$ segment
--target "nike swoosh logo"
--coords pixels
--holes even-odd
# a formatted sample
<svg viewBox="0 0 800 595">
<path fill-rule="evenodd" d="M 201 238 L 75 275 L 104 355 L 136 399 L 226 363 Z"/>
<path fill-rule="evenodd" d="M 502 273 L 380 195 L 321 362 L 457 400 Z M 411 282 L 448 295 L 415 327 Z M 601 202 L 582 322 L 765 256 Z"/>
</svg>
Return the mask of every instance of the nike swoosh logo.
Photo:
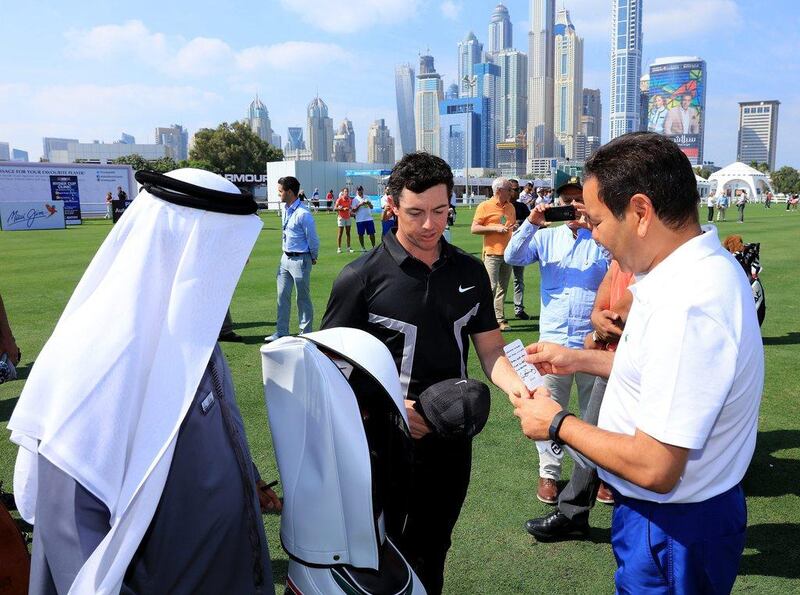
<svg viewBox="0 0 800 595">
<path fill-rule="evenodd" d="M 459 287 L 458 289 L 460 293 L 463 293 L 470 290 L 474 288 L 476 286 L 472 286 L 464 288 L 459 285 Z"/>
</svg>

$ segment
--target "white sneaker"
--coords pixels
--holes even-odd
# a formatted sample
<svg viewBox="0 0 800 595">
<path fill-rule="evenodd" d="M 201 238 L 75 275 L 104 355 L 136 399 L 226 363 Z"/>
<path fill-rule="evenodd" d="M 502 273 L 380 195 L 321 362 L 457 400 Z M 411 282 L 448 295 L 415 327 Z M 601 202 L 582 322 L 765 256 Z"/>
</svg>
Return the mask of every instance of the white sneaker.
<svg viewBox="0 0 800 595">
<path fill-rule="evenodd" d="M 353 249 L 352 248 L 348 248 L 348 252 L 351 253 L 353 253 Z"/>
<path fill-rule="evenodd" d="M 342 253 L 342 249 L 340 248 L 338 248 L 337 251 L 338 254 L 341 254 Z"/>
</svg>

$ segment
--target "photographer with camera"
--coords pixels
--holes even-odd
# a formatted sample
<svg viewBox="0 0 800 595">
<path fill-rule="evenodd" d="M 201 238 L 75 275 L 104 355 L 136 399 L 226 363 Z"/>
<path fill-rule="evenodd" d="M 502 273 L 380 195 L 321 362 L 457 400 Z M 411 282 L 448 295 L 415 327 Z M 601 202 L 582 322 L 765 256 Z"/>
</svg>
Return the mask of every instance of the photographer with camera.
<svg viewBox="0 0 800 595">
<path fill-rule="evenodd" d="M 584 339 L 593 329 L 590 318 L 597 291 L 609 267 L 609 253 L 594 242 L 582 215 L 583 201 L 582 186 L 578 177 L 572 177 L 556 189 L 564 206 L 557 207 L 541 204 L 535 207 L 513 235 L 504 252 L 505 262 L 513 266 L 521 266 L 539 262 L 541 274 L 540 341 L 547 341 L 567 347 L 583 347 Z M 560 478 L 563 450 L 552 441 L 538 441 L 539 463 L 538 500 L 548 504 L 556 504 L 558 495 L 557 482 Z M 567 409 L 573 382 L 577 384 L 581 416 L 585 414 L 595 381 L 595 376 L 582 373 L 569 374 L 548 374 L 544 380 L 554 400 Z M 541 229 L 547 220 L 563 220 L 569 218 L 567 224 Z"/>
</svg>

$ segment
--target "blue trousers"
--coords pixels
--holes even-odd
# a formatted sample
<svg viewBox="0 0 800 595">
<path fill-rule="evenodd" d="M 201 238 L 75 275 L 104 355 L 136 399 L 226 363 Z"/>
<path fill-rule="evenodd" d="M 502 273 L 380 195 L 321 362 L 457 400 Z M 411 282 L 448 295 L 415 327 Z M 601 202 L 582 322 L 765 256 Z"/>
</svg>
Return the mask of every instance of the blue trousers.
<svg viewBox="0 0 800 595">
<path fill-rule="evenodd" d="M 313 317 L 313 307 L 310 295 L 310 275 L 312 266 L 311 255 L 307 253 L 299 256 L 289 256 L 282 254 L 277 273 L 277 312 L 276 331 L 278 335 L 284 336 L 289 334 L 290 311 L 292 290 L 293 286 L 297 288 L 297 304 L 300 333 L 307 333 L 312 331 Z"/>
<path fill-rule="evenodd" d="M 737 485 L 726 492 L 702 502 L 685 504 L 662 504 L 628 498 L 615 491 L 615 504 L 612 521 L 611 541 L 618 568 L 615 574 L 616 593 L 637 595 L 666 594 L 729 594 L 734 584 L 745 542 L 746 518 L 746 503 L 741 485 Z"/>
</svg>

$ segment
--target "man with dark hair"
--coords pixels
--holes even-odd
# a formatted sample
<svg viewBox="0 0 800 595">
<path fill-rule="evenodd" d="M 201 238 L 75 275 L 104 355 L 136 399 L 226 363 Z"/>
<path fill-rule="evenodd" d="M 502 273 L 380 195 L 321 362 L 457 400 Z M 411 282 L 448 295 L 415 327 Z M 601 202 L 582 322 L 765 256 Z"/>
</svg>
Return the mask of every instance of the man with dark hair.
<svg viewBox="0 0 800 595">
<path fill-rule="evenodd" d="M 380 246 L 346 266 L 334 283 L 322 328 L 345 326 L 361 329 L 379 338 L 391 351 L 399 372 L 414 444 L 413 485 L 385 507 L 387 532 L 396 539 L 404 555 L 413 566 L 429 594 L 441 593 L 445 558 L 451 542 L 451 535 L 467 492 L 471 466 L 471 439 L 446 439 L 435 432 L 415 406 L 421 392 L 441 380 L 466 377 L 470 337 L 487 376 L 506 393 L 528 397 L 528 392 L 503 353 L 504 343 L 495 318 L 488 275 L 480 261 L 446 242 L 442 236 L 446 225 L 453 180 L 452 170 L 441 158 L 422 152 L 406 154 L 394 167 L 386 188 L 394 200 L 393 209 L 397 217 L 397 228 L 386 233 Z"/>
<path fill-rule="evenodd" d="M 300 334 L 311 332 L 313 328 L 313 306 L 310 294 L 310 275 L 312 266 L 316 264 L 319 250 L 319 241 L 314 220 L 305 203 L 298 199 L 299 182 L 295 177 L 288 176 L 278 179 L 278 191 L 281 201 L 285 206 L 282 221 L 282 254 L 277 273 L 277 306 L 276 329 L 274 334 L 264 339 L 269 342 L 289 334 L 290 306 L 293 284 L 297 291 L 297 304 Z"/>
<path fill-rule="evenodd" d="M 599 477 L 614 490 L 615 504 L 611 540 L 618 566 L 615 578 L 618 593 L 729 593 L 733 587 L 745 541 L 746 505 L 741 483 L 754 452 L 764 371 L 763 348 L 751 290 L 738 262 L 721 246 L 715 229 L 701 230 L 697 209 L 699 198 L 690 162 L 675 143 L 659 134 L 639 132 L 620 136 L 598 150 L 586 164 L 585 207 L 595 239 L 609 249 L 623 270 L 637 274 L 638 281 L 630 287 L 634 300 L 616 352 L 573 349 L 546 343 L 530 345 L 528 360 L 544 372 L 564 373 L 581 370 L 609 377 L 597 428 L 576 419 L 551 399 L 546 388 L 537 389 L 533 399 L 511 399 L 525 435 L 569 445 L 599 465 Z M 719 364 L 710 370 L 706 364 L 711 358 Z"/>
</svg>

